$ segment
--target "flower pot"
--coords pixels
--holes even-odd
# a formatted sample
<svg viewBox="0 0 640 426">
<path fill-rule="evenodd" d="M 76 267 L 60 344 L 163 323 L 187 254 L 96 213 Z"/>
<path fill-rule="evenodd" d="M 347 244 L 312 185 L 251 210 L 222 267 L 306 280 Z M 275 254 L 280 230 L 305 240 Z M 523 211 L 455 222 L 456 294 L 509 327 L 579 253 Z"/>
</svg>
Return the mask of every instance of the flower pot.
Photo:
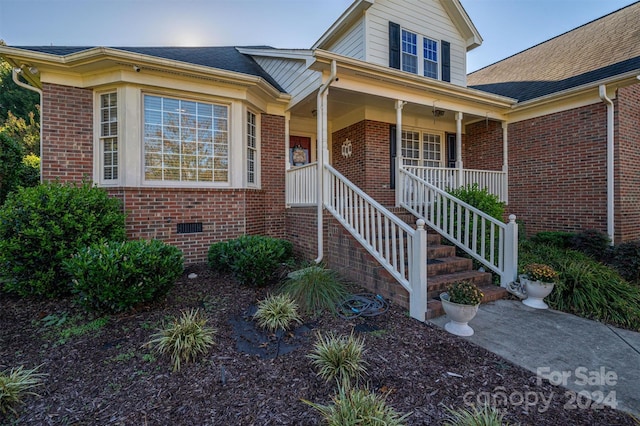
<svg viewBox="0 0 640 426">
<path fill-rule="evenodd" d="M 477 312 L 479 305 L 466 305 L 454 303 L 449 301 L 449 296 L 446 292 L 440 294 L 440 298 L 444 310 L 450 321 L 444 325 L 445 330 L 453 334 L 466 337 L 474 334 L 474 330 L 467 323 L 474 318 Z"/>
<path fill-rule="evenodd" d="M 542 300 L 550 294 L 554 287 L 555 283 L 547 283 L 539 281 L 533 281 L 523 276 L 520 276 L 520 280 L 524 287 L 527 297 L 522 303 L 530 307 L 537 309 L 548 309 L 548 305 Z"/>
</svg>

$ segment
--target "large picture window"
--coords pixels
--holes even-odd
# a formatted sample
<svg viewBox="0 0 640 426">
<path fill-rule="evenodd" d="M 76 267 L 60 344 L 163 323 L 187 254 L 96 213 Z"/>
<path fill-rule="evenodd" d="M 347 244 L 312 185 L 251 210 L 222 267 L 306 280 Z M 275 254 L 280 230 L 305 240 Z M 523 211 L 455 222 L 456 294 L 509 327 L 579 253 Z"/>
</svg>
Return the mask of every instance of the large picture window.
<svg viewBox="0 0 640 426">
<path fill-rule="evenodd" d="M 102 180 L 107 181 L 114 181 L 118 179 L 118 131 L 117 108 L 117 94 L 114 92 L 100 95 L 100 146 L 102 158 Z"/>
<path fill-rule="evenodd" d="M 153 181 L 198 182 L 229 182 L 229 137 L 228 106 L 158 96 L 144 95 L 144 175 L 146 180 Z"/>
</svg>

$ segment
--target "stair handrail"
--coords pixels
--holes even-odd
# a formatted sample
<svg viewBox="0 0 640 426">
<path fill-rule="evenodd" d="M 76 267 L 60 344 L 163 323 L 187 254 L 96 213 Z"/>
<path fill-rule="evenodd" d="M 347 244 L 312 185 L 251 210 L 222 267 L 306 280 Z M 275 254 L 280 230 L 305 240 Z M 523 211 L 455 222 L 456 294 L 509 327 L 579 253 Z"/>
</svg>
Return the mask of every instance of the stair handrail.
<svg viewBox="0 0 640 426">
<path fill-rule="evenodd" d="M 410 315 L 421 321 L 425 321 L 427 305 L 426 246 L 426 233 L 423 220 L 418 220 L 416 230 L 406 223 L 371 197 L 331 166 L 327 164 L 325 168 L 325 189 L 324 206 L 351 234 L 409 293 Z"/>
<path fill-rule="evenodd" d="M 501 286 L 505 287 L 517 278 L 517 227 L 515 215 L 509 215 L 509 223 L 505 224 L 410 172 L 401 167 L 400 172 L 400 197 L 399 204 L 417 217 L 422 218 L 428 225 L 489 269 L 500 275 Z M 455 219 L 464 217 L 464 221 Z"/>
</svg>

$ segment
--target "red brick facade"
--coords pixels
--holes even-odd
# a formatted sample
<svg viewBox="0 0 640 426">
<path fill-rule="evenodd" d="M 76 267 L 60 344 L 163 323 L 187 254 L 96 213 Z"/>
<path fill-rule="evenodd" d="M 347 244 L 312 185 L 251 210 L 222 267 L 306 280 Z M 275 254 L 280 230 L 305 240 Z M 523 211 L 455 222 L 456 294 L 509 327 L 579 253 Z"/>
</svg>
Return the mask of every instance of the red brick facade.
<svg viewBox="0 0 640 426">
<path fill-rule="evenodd" d="M 466 134 L 463 135 L 462 142 L 462 159 L 464 168 L 471 169 L 501 171 L 503 164 L 503 132 L 501 123 L 494 121 L 480 121 L 466 126 Z"/>
<path fill-rule="evenodd" d="M 509 147 L 509 203 L 508 210 L 524 222 L 526 231 L 529 236 L 541 231 L 576 231 L 594 229 L 607 232 L 606 175 L 606 105 L 599 103 L 583 107 L 510 124 L 508 129 Z"/>
<path fill-rule="evenodd" d="M 635 84 L 618 90 L 616 103 L 615 150 L 616 165 L 615 172 L 616 190 L 615 215 L 615 241 L 640 240 L 640 84 Z"/>
<path fill-rule="evenodd" d="M 368 120 L 364 120 L 341 130 L 332 133 L 332 158 L 333 166 L 341 173 L 377 201 L 386 206 L 395 206 L 395 192 L 390 187 L 390 124 Z M 347 139 L 351 140 L 352 147 L 352 156 L 347 158 L 342 155 L 342 144 Z"/>
<path fill-rule="evenodd" d="M 43 138 L 41 155 L 43 163 L 43 169 L 42 178 L 46 181 L 58 179 L 63 182 L 74 181 L 91 180 L 93 175 L 93 91 L 91 90 L 43 83 L 42 116 L 42 132 Z"/>
<path fill-rule="evenodd" d="M 127 187 L 109 188 L 109 192 L 122 200 L 127 214 L 126 224 L 128 236 L 133 239 L 160 239 L 183 250 L 187 263 L 205 262 L 210 243 L 237 237 L 244 234 L 259 234 L 282 238 L 285 234 L 285 117 L 264 114 L 261 118 L 261 177 L 262 189 L 215 189 Z M 91 179 L 93 174 L 93 92 L 89 90 L 45 84 L 43 90 L 43 178 L 48 181 L 58 179 L 63 182 L 78 182 Z M 204 232 L 177 234 L 177 225 L 183 223 L 202 223 Z"/>
</svg>

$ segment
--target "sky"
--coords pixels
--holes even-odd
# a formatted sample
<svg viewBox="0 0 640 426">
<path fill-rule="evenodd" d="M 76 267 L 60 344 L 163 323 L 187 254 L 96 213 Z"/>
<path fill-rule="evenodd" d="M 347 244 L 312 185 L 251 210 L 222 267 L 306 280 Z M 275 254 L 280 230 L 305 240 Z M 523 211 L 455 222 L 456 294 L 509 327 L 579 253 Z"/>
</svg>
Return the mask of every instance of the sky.
<svg viewBox="0 0 640 426">
<path fill-rule="evenodd" d="M 228 46 L 268 45 L 279 48 L 310 48 L 354 0 L 0 0 L 0 38 L 11 46 L 55 45 L 60 46 Z M 484 67 L 635 2 L 637 0 L 460 0 L 484 40 L 481 46 L 468 53 L 467 72 Z"/>
</svg>

